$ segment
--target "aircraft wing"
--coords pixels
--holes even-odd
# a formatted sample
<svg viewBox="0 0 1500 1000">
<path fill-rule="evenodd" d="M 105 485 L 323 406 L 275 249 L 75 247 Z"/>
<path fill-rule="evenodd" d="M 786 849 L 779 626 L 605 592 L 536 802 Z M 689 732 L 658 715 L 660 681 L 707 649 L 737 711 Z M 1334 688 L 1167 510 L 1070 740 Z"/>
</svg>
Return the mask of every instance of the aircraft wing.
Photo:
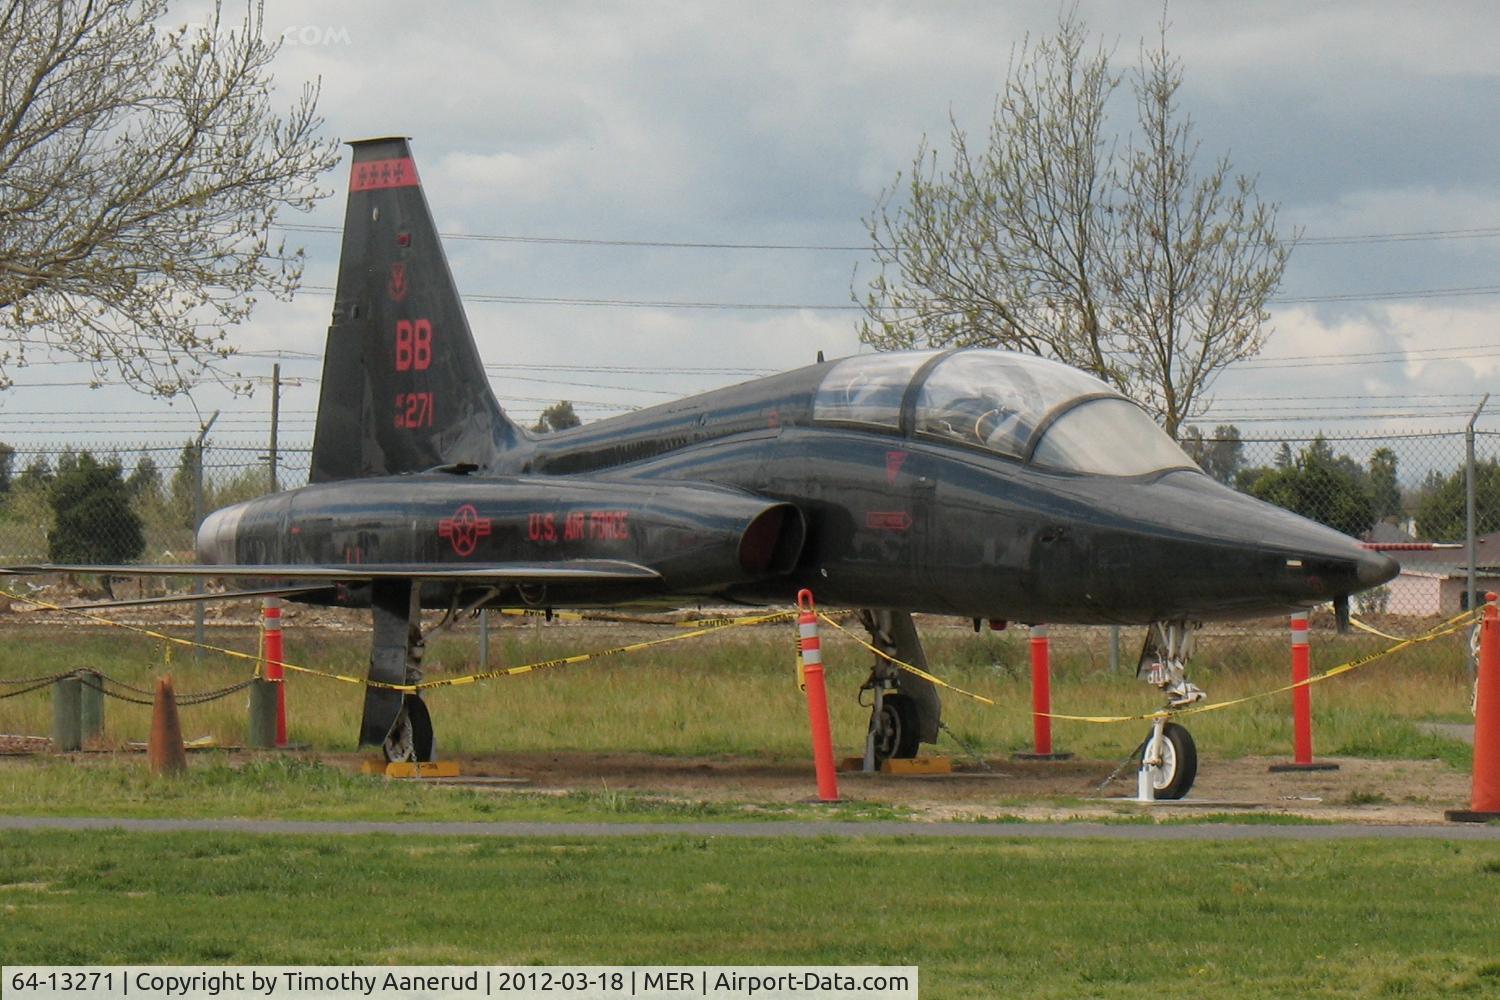
<svg viewBox="0 0 1500 1000">
<path fill-rule="evenodd" d="M 437 563 L 318 565 L 273 564 L 150 564 L 88 565 L 37 564 L 0 567 L 0 574 L 18 576 L 54 574 L 86 574 L 127 577 L 177 576 L 213 578 L 323 582 L 359 582 L 389 579 L 485 583 L 490 582 L 523 583 L 568 583 L 643 582 L 661 579 L 657 570 L 634 562 L 604 559 L 544 561 L 454 565 Z"/>
</svg>

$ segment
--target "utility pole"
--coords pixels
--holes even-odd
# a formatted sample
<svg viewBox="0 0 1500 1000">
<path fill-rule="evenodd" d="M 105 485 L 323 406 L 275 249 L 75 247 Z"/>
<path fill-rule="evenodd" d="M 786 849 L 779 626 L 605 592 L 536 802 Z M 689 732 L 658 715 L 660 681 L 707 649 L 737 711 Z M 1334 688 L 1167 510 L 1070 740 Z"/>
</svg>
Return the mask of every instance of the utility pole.
<svg viewBox="0 0 1500 1000">
<path fill-rule="evenodd" d="M 273 365 L 269 447 L 268 452 L 269 475 L 270 491 L 274 493 L 279 491 L 278 474 L 278 440 L 280 381 L 281 374 L 279 361 Z"/>
<path fill-rule="evenodd" d="M 1485 393 L 1467 424 L 1465 435 L 1466 447 L 1466 529 L 1467 595 L 1466 608 L 1471 610 L 1478 607 L 1476 579 L 1477 548 L 1476 525 L 1476 487 L 1475 424 L 1488 400 L 1490 393 Z M 1471 671 L 1477 672 L 1477 661 L 1470 659 Z"/>
<path fill-rule="evenodd" d="M 216 410 L 202 426 L 195 446 L 194 506 L 194 531 L 196 544 L 196 533 L 201 527 L 205 515 L 204 508 L 204 464 L 206 439 L 210 429 L 220 414 L 220 410 Z M 203 600 L 195 601 L 194 628 L 194 652 L 195 662 L 201 659 L 201 649 L 205 641 Z M 195 576 L 192 593 L 200 596 L 204 593 L 202 576 Z"/>
</svg>

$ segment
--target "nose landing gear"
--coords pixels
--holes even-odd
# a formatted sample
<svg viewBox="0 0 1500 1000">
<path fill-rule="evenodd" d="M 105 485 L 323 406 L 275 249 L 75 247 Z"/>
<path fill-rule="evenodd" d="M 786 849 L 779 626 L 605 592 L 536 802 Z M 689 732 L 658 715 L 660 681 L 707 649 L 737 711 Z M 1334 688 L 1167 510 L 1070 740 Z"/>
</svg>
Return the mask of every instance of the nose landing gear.
<svg viewBox="0 0 1500 1000">
<path fill-rule="evenodd" d="M 1143 746 L 1141 767 L 1138 776 L 1138 797 L 1141 801 L 1182 799 L 1190 791 L 1197 774 L 1197 753 L 1195 743 L 1186 727 L 1159 716 Z M 1163 692 L 1169 709 L 1181 709 L 1206 699 L 1206 692 L 1186 679 L 1186 665 L 1192 649 L 1192 634 L 1199 626 L 1195 623 L 1172 621 L 1153 624 L 1138 666 L 1138 675 Z"/>
</svg>

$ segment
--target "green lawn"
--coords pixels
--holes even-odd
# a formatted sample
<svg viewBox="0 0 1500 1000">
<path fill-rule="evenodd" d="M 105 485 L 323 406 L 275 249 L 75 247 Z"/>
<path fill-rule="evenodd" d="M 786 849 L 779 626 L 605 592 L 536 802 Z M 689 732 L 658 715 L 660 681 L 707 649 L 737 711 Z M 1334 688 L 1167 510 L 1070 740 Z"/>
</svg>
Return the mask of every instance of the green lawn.
<svg viewBox="0 0 1500 1000">
<path fill-rule="evenodd" d="M 141 754 L 65 758 L 37 757 L 0 759 L 0 815 L 233 818 L 293 820 L 352 820 L 617 822 L 679 820 L 883 820 L 908 818 L 910 811 L 898 806 L 850 801 L 833 804 L 716 802 L 626 793 L 600 784 L 597 788 L 561 794 L 512 789 L 497 791 L 448 786 L 429 782 L 395 781 L 352 773 L 344 768 L 298 757 L 266 754 L 238 762 L 221 753 L 195 754 L 185 775 L 167 780 L 151 775 Z"/>
<path fill-rule="evenodd" d="M 1084 997 L 1488 996 L 1499 992 L 1500 846 L 1490 844 L 1360 841 L 1327 843 L 1217 842 L 1163 845 L 1093 842 L 941 842 L 882 839 L 751 841 L 676 836 L 603 842 L 371 837 L 339 838 L 50 832 L 6 835 L 0 844 L 0 955 L 6 963 L 180 963 L 895 964 L 920 966 L 923 998 Z"/>
<path fill-rule="evenodd" d="M 491 753 L 518 750 L 640 751 L 671 755 L 731 754 L 803 759 L 808 741 L 805 702 L 794 681 L 792 626 L 739 628 L 631 654 L 434 691 L 428 694 L 441 751 Z M 1314 688 L 1315 735 L 1318 754 L 1443 759 L 1460 768 L 1469 766 L 1465 746 L 1421 734 L 1414 723 L 1425 720 L 1470 721 L 1471 688 L 1459 635 L 1380 660 Z M 995 700 L 991 707 L 945 692 L 944 720 L 967 744 L 991 755 L 1031 746 L 1029 655 L 1025 629 L 975 635 L 947 620 L 924 623 L 929 659 L 937 675 Z M 148 690 L 158 674 L 171 671 L 182 693 L 214 690 L 248 676 L 247 662 L 172 648 L 136 634 L 93 628 L 61 631 L 12 619 L 0 631 L 0 681 L 88 666 Z M 1087 715 L 1147 713 L 1160 707 L 1160 694 L 1134 678 L 1133 659 L 1140 636 L 1127 635 L 1124 668 L 1110 671 L 1098 628 L 1054 631 L 1053 705 L 1058 712 Z M 1286 685 L 1289 671 L 1284 627 L 1204 636 L 1192 675 L 1218 702 Z M 1289 753 L 1292 741 L 1289 696 L 1282 694 L 1189 719 L 1201 750 L 1223 757 Z M 291 738 L 319 749 L 351 750 L 363 703 L 360 686 L 294 673 L 286 685 Z M 515 665 L 673 634 L 673 628 L 575 626 L 557 623 L 494 628 L 491 667 Z M 861 752 L 868 713 L 855 696 L 868 671 L 870 654 L 835 632 L 824 640 L 834 740 L 841 755 Z M 351 616 L 352 631 L 304 628 L 293 619 L 286 630 L 289 661 L 361 678 L 369 655 L 362 617 Z M 1059 721 L 1054 727 L 1056 746 L 1094 760 L 1120 760 L 1145 737 L 1145 723 L 1098 725 Z M 213 736 L 225 745 L 245 739 L 247 694 L 243 693 L 181 712 L 186 737 Z M 436 638 L 425 659 L 430 679 L 477 671 L 475 635 L 472 631 Z M 50 700 L 44 691 L 0 701 L 0 733 L 49 733 Z M 1318 634 L 1314 648 L 1314 671 L 1390 644 L 1370 637 Z M 145 739 L 150 708 L 111 700 L 106 707 L 107 740 Z M 253 629 L 212 628 L 209 642 L 251 653 L 257 648 Z M 942 749 L 958 754 L 959 746 L 944 735 Z"/>
</svg>

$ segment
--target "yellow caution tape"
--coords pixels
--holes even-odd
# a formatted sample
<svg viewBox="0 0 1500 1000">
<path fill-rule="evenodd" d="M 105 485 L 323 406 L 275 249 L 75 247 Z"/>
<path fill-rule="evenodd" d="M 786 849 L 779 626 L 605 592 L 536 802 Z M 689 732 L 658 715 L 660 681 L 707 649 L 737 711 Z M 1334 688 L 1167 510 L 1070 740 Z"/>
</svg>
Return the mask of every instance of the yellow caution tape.
<svg viewBox="0 0 1500 1000">
<path fill-rule="evenodd" d="M 795 620 L 794 610 L 755 615 L 701 620 L 703 624 L 682 633 L 593 652 L 553 658 L 513 667 L 414 684 L 396 684 L 319 670 L 283 661 L 284 670 L 355 685 L 411 693 L 442 687 L 454 687 L 566 665 L 573 665 L 705 636 L 723 629 Z M 1451 618 L 1421 635 L 1403 639 L 1383 633 L 1354 618 L 1351 623 L 1367 632 L 1395 642 L 1392 646 L 1338 665 L 1302 681 L 1228 701 L 1126 716 L 1090 716 L 1059 713 L 1041 713 L 1054 720 L 1101 724 L 1133 722 L 1210 712 L 1285 693 L 1328 680 L 1410 647 L 1459 632 L 1480 618 L 1481 609 L 1472 609 Z M 0 596 L 140 634 L 163 642 L 165 659 L 169 664 L 172 645 L 199 649 L 254 663 L 254 676 L 260 677 L 263 656 L 175 637 L 159 631 L 110 619 L 79 608 L 63 606 L 0 589 Z M 922 669 L 893 657 L 855 634 L 826 613 L 817 612 L 820 619 L 871 652 L 899 668 L 938 686 L 992 707 L 994 700 L 953 685 Z M 565 620 L 588 620 L 582 613 L 554 612 L 553 617 Z M 545 612 L 504 609 L 506 615 L 541 615 Z M 797 663 L 800 682 L 803 667 L 799 650 Z M 696 623 L 672 623 L 684 626 Z"/>
<path fill-rule="evenodd" d="M 700 637 L 728 628 L 763 624 L 776 621 L 788 621 L 795 618 L 795 612 L 783 611 L 732 620 L 725 624 L 709 626 L 656 639 L 632 643 L 605 650 L 549 659 L 519 666 L 433 681 L 425 681 L 415 685 L 396 685 L 371 683 L 369 685 L 411 692 L 440 687 L 459 686 L 486 680 L 517 675 L 558 666 L 571 665 L 634 652 L 653 647 Z"/>
<path fill-rule="evenodd" d="M 411 684 L 397 684 L 315 669 L 282 660 L 282 667 L 291 672 L 367 687 L 411 693 L 433 688 L 467 685 L 482 680 L 494 679 L 562 665 L 570 665 L 637 651 L 659 645 L 696 638 L 726 628 L 793 620 L 796 612 L 780 611 L 734 619 L 725 624 L 706 627 L 657 639 L 629 644 L 605 650 L 546 660 L 510 668 Z M 50 610 L 68 613 L 98 623 L 120 628 L 160 640 L 167 644 L 201 649 L 238 659 L 255 661 L 258 673 L 260 657 L 238 651 L 183 639 L 147 628 L 113 620 L 78 608 L 71 608 L 1 590 L 0 595 Z"/>
<path fill-rule="evenodd" d="M 831 617 L 818 611 L 819 618 L 856 642 L 898 668 L 911 673 L 938 686 L 992 707 L 996 703 L 989 698 L 963 689 L 949 683 L 922 669 L 891 656 L 844 627 Z"/>
<path fill-rule="evenodd" d="M 1178 709 L 1163 709 L 1149 713 L 1127 716 L 1085 716 L 1056 713 L 1040 713 L 1049 718 L 1057 720 L 1101 724 L 1145 721 L 1211 712 L 1290 692 L 1300 687 L 1308 687 L 1351 671 L 1410 647 L 1460 632 L 1478 618 L 1478 611 L 1468 611 L 1449 619 L 1421 635 L 1404 639 L 1382 636 L 1397 642 L 1392 646 L 1354 659 L 1311 676 L 1305 680 L 1239 698 L 1209 704 L 1193 705 Z"/>
<path fill-rule="evenodd" d="M 547 620 L 669 626 L 688 629 L 695 629 L 721 625 L 764 624 L 777 620 L 762 614 L 728 615 L 697 619 L 678 620 L 609 614 L 596 612 L 582 612 L 548 611 L 544 609 L 524 608 L 520 609 L 497 609 L 499 614 L 509 617 L 540 618 Z"/>
<path fill-rule="evenodd" d="M 164 642 L 164 662 L 170 665 L 172 646 L 179 646 L 199 649 L 220 654 L 232 658 L 255 661 L 258 669 L 259 657 L 239 651 L 179 638 L 147 628 L 113 620 L 78 608 L 57 605 L 35 598 L 21 595 L 0 589 L 0 596 L 49 610 L 63 612 L 97 623 L 119 628 L 149 637 Z"/>
</svg>

